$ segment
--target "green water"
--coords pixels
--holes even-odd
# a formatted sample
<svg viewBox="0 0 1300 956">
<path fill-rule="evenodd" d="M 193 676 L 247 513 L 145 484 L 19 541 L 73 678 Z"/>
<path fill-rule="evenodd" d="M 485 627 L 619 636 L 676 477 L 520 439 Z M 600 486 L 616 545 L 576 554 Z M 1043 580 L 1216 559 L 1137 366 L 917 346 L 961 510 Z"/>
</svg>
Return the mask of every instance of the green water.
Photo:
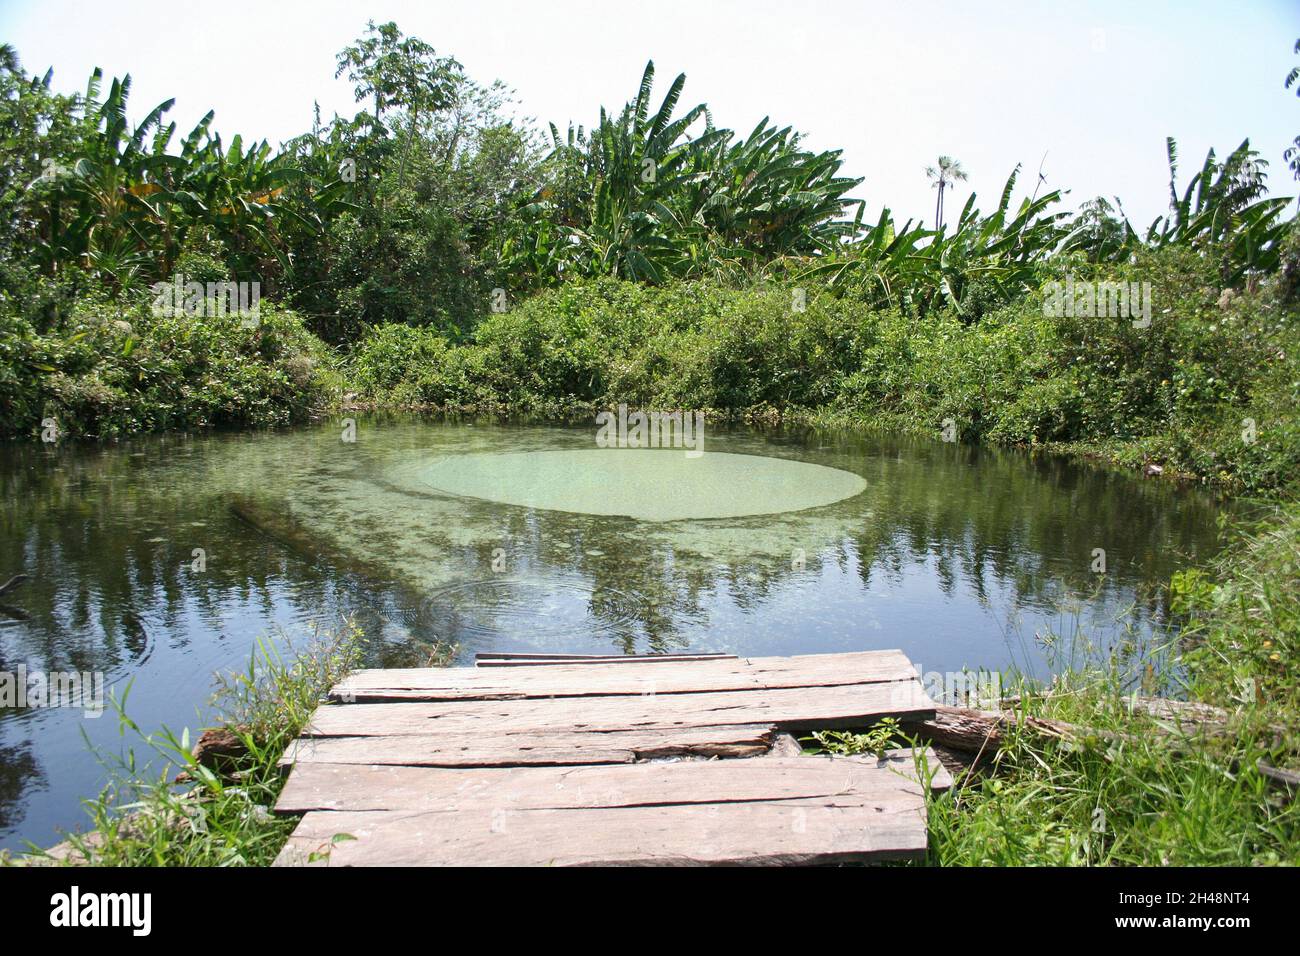
<svg viewBox="0 0 1300 956">
<path fill-rule="evenodd" d="M 4 600 L 23 616 L 0 615 L 0 669 L 99 670 L 118 691 L 131 680 L 131 715 L 143 726 L 199 727 L 213 672 L 244 664 L 257 636 L 280 628 L 290 636 L 354 613 L 367 631 L 373 665 L 421 665 L 436 643 L 457 643 L 461 665 L 478 651 L 625 652 L 723 651 L 760 655 L 900 647 L 926 672 L 1015 665 L 1044 676 L 1067 662 L 1048 632 L 1082 626 L 1101 651 L 1159 624 L 1167 614 L 1161 588 L 1174 570 L 1209 556 L 1216 548 L 1216 504 L 1196 491 L 1014 452 L 834 432 L 710 428 L 702 457 L 676 449 L 596 448 L 595 427 L 430 421 L 400 416 L 359 418 L 353 443 L 337 423 L 278 433 L 149 438 L 111 446 L 11 445 L 0 451 L 0 578 L 22 571 L 32 579 Z M 114 750 L 120 746 L 112 716 L 93 719 L 70 709 L 0 710 L 0 846 L 53 842 L 55 829 L 80 821 L 79 801 L 103 782 L 80 737 Z M 1094 573 L 1095 549 L 1105 549 L 1106 573 Z"/>
<path fill-rule="evenodd" d="M 635 518 L 647 522 L 748 517 L 809 509 L 831 504 L 861 493 L 868 486 L 863 478 L 843 470 L 781 458 L 713 452 L 696 457 L 677 449 L 601 449 L 448 455 L 402 470 L 407 482 L 437 491 L 532 509 Z"/>
</svg>

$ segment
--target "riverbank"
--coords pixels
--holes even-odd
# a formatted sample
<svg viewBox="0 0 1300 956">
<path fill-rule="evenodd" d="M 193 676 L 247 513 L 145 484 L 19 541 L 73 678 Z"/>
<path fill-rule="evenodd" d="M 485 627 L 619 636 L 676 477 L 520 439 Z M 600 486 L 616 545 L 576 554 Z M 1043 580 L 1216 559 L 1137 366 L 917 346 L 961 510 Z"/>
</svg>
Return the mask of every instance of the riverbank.
<svg viewBox="0 0 1300 956">
<path fill-rule="evenodd" d="M 1053 315 L 1050 296 L 1038 292 L 971 320 L 955 310 L 918 316 L 785 281 L 738 287 L 706 280 L 653 287 L 614 279 L 573 281 L 490 316 L 459 340 L 426 326 L 374 325 L 345 352 L 315 339 L 295 312 L 264 303 L 257 325 L 231 317 L 157 317 L 145 302 L 79 301 L 59 328 L 39 334 L 16 314 L 8 314 L 0 359 L 0 405 L 6 438 L 117 437 L 143 431 L 284 425 L 351 408 L 392 408 L 569 418 L 616 406 L 699 410 L 716 419 L 802 423 L 919 435 L 945 441 L 1044 449 L 1252 493 L 1286 490 L 1300 477 L 1300 291 L 1300 231 L 1284 242 L 1282 269 L 1243 291 L 1220 288 L 1212 262 L 1182 249 L 1143 252 L 1130 271 L 1149 280 L 1156 313 L 1145 328 L 1126 317 Z M 1045 271 L 1124 279 L 1130 270 L 1100 270 L 1067 259 Z"/>
<path fill-rule="evenodd" d="M 613 280 L 567 283 L 484 320 L 469 340 L 455 342 L 432 330 L 392 324 L 371 329 L 342 362 L 347 392 L 357 405 L 573 416 L 616 406 L 704 410 L 708 416 L 760 422 L 801 422 L 926 436 L 937 440 L 1046 449 L 1144 470 L 1185 476 L 1238 492 L 1267 492 L 1295 485 L 1300 466 L 1300 333 L 1296 321 L 1296 269 L 1287 269 L 1243 292 L 1220 288 L 1211 263 L 1182 249 L 1143 254 L 1132 269 L 1151 281 L 1155 315 L 1145 328 L 1126 317 L 1053 315 L 1049 298 L 1035 293 L 973 321 L 953 311 L 919 317 L 785 282 L 738 288 L 707 282 L 647 286 Z M 1300 263 L 1300 240 L 1293 233 L 1286 245 L 1287 263 Z"/>
<path fill-rule="evenodd" d="M 921 737 L 944 742 L 960 722 L 964 735 L 952 755 L 957 786 L 930 801 L 932 865 L 998 865 L 1253 866 L 1300 864 L 1300 805 L 1294 801 L 1300 752 L 1295 745 L 1300 713 L 1300 508 L 1293 505 L 1238 533 L 1215 565 L 1178 574 L 1171 586 L 1181 633 L 1158 648 L 1093 647 L 1088 664 L 1060 674 L 1048 688 L 1004 674 L 1002 708 L 994 713 L 950 715 L 945 727 L 920 727 Z M 875 744 L 867 735 L 844 734 L 820 742 L 834 752 L 870 752 Z M 1088 634 L 1057 635 L 1087 644 Z M 1172 667 L 1147 667 L 1156 656 Z"/>
<path fill-rule="evenodd" d="M 508 312 L 489 315 L 468 338 L 454 341 L 434 329 L 395 324 L 374 326 L 348 351 L 338 351 L 313 336 L 295 312 L 265 304 L 256 326 L 230 317 L 158 317 L 145 303 L 79 302 L 59 329 L 40 334 L 10 313 L 0 357 L 0 404 L 6 437 L 55 441 L 73 437 L 114 438 L 146 431 L 273 427 L 357 409 L 391 409 L 571 419 L 615 407 L 703 410 L 707 419 L 802 424 L 908 434 L 946 441 L 1019 447 L 1204 483 L 1235 493 L 1287 493 L 1300 477 L 1300 332 L 1297 320 L 1300 232 L 1293 232 L 1284 245 L 1284 264 L 1294 265 L 1242 292 L 1219 289 L 1210 263 L 1181 249 L 1147 253 L 1135 269 L 1152 278 L 1152 299 L 1159 307 L 1148 328 L 1137 328 L 1129 318 L 1052 316 L 1048 298 L 1035 294 L 969 322 L 956 312 L 931 313 L 923 318 L 787 283 L 737 287 L 705 281 L 651 287 L 617 280 L 576 281 L 535 295 Z"/>
<path fill-rule="evenodd" d="M 931 820 L 934 861 L 946 865 L 1263 865 L 1300 863 L 1300 804 L 1295 803 L 1294 782 L 1300 759 L 1296 744 L 1300 721 L 1300 508 L 1291 505 L 1239 534 L 1214 566 L 1178 574 L 1171 586 L 1182 629 L 1176 641 L 1164 650 L 1176 665 L 1159 677 L 1121 653 L 1080 672 L 1063 674 L 1051 689 L 1014 688 L 1016 723 L 970 781 L 934 803 Z M 1127 696 L 1139 689 L 1219 708 L 1210 720 L 1185 720 L 1170 712 L 1134 712 Z M 1091 728 L 1086 736 L 1057 738 L 1033 730 L 1031 716 Z"/>
</svg>

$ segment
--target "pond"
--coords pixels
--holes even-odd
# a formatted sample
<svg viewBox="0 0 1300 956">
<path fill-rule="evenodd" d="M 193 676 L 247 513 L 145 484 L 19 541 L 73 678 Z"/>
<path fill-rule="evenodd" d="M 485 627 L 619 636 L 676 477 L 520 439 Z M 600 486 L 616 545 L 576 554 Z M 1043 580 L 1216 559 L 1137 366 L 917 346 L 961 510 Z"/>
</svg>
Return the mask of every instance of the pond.
<svg viewBox="0 0 1300 956">
<path fill-rule="evenodd" d="M 151 437 L 110 445 L 9 445 L 0 452 L 0 580 L 22 571 L 31 578 L 0 601 L 0 672 L 101 672 L 109 692 L 131 687 L 127 712 L 143 727 L 200 728 L 215 672 L 245 665 L 259 635 L 290 640 L 351 613 L 365 629 L 373 666 L 420 666 L 442 645 L 455 644 L 457 665 L 471 665 L 476 651 L 655 653 L 718 651 L 760 656 L 898 647 L 923 671 L 1016 667 L 1043 677 L 1066 663 L 1045 635 L 1081 627 L 1105 643 L 1159 626 L 1167 615 L 1162 591 L 1173 570 L 1210 557 L 1217 545 L 1217 503 L 1192 488 L 1079 466 L 1048 456 L 836 431 L 712 426 L 701 455 L 679 449 L 597 448 L 595 427 L 359 415 L 354 436 L 336 422 L 282 432 Z M 83 740 L 114 754 L 121 748 L 115 716 L 70 708 L 0 708 L 0 847 L 46 844 L 82 820 L 80 800 L 99 791 L 105 777 Z"/>
</svg>

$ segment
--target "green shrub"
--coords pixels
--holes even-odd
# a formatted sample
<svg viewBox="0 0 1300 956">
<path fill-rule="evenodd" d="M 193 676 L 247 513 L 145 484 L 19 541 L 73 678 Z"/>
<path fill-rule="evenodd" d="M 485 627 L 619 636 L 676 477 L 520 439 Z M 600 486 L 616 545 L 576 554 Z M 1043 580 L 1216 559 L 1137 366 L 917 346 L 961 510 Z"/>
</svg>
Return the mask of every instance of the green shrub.
<svg viewBox="0 0 1300 956">
<path fill-rule="evenodd" d="M 373 331 L 353 354 L 354 388 L 373 401 L 547 409 L 616 405 L 709 409 L 727 413 L 841 418 L 936 435 L 950 419 L 962 441 L 1075 446 L 1135 465 L 1155 460 L 1180 471 L 1247 488 L 1286 487 L 1300 472 L 1300 427 L 1295 412 L 1300 395 L 1300 337 L 1283 279 L 1248 284 L 1244 292 L 1222 289 L 1212 262 L 1185 249 L 1170 248 L 1107 268 L 1063 258 L 1043 274 L 1086 281 L 1131 281 L 1151 283 L 1152 323 L 1136 327 L 1131 316 L 1079 317 L 1045 315 L 1043 294 L 1031 295 L 997 311 L 912 313 L 874 309 L 849 296 L 835 297 L 816 287 L 803 288 L 805 308 L 796 309 L 795 284 L 770 282 L 735 289 L 716 282 L 676 282 L 654 287 L 611 279 L 569 282 L 486 318 L 465 345 L 452 343 L 434 333 L 385 326 Z M 1247 418 L 1256 422 L 1258 440 L 1242 439 Z"/>
<path fill-rule="evenodd" d="M 305 419 L 313 408 L 325 404 L 337 387 L 329 351 L 307 331 L 295 314 L 262 300 L 258 324 L 247 327 L 238 315 L 195 316 L 154 314 L 149 297 L 123 303 L 86 298 L 75 302 L 57 328 L 39 335 L 9 302 L 0 304 L 0 323 L 6 333 L 0 346 L 0 403 L 4 403 L 3 434 L 35 436 L 42 418 L 54 418 L 61 434 L 108 437 L 143 431 L 231 426 L 254 427 L 282 425 Z"/>
</svg>

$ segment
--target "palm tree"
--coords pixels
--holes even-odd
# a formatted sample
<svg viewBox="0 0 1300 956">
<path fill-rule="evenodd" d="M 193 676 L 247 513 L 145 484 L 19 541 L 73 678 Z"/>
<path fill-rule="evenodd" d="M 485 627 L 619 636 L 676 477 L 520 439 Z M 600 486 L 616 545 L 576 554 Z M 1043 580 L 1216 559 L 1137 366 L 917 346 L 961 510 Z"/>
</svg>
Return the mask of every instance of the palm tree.
<svg viewBox="0 0 1300 956">
<path fill-rule="evenodd" d="M 933 166 L 927 167 L 926 174 L 938 191 L 936 207 L 935 228 L 936 232 L 942 228 L 943 202 L 944 190 L 958 181 L 964 181 L 968 178 L 959 161 L 947 156 L 939 156 L 937 167 Z"/>
<path fill-rule="evenodd" d="M 1300 136 L 1296 136 L 1292 145 L 1285 150 L 1284 159 L 1288 164 L 1294 175 L 1295 179 L 1300 180 Z M 1297 97 L 1300 97 L 1300 65 L 1290 70 L 1285 80 L 1285 88 L 1289 90 L 1295 85 Z M 1300 55 L 1300 39 L 1297 39 L 1294 48 L 1294 52 Z"/>
</svg>

